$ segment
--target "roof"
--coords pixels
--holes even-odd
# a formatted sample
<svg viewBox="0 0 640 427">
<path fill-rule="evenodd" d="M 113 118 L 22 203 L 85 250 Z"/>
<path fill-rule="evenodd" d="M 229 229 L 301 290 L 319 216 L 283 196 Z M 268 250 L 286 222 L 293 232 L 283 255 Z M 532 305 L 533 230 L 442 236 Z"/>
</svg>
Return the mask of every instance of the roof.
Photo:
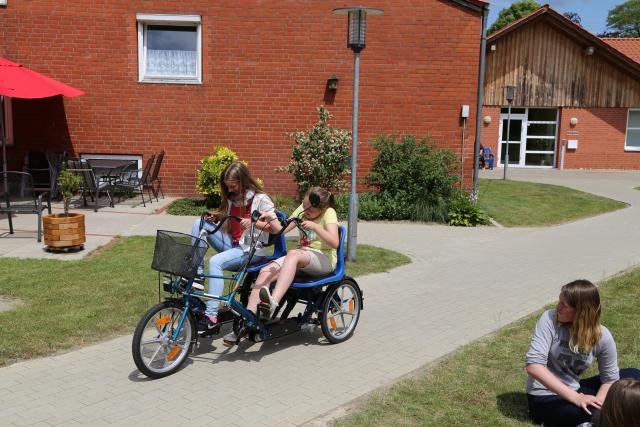
<svg viewBox="0 0 640 427">
<path fill-rule="evenodd" d="M 477 12 L 481 12 L 484 8 L 488 8 L 489 4 L 489 0 L 449 0 L 453 2 L 469 8 Z"/>
<path fill-rule="evenodd" d="M 598 53 L 624 69 L 631 73 L 636 77 L 640 77 L 640 61 L 638 61 L 632 56 L 630 51 L 625 51 L 598 37 L 553 9 L 547 3 L 538 9 L 529 14 L 497 31 L 487 38 L 487 44 L 494 43 L 511 33 L 518 30 L 528 24 L 539 20 L 544 19 L 558 30 L 585 46 L 593 46 Z"/>
<path fill-rule="evenodd" d="M 603 41 L 612 46 L 630 58 L 639 63 L 640 63 L 640 38 L 602 38 Z"/>
</svg>

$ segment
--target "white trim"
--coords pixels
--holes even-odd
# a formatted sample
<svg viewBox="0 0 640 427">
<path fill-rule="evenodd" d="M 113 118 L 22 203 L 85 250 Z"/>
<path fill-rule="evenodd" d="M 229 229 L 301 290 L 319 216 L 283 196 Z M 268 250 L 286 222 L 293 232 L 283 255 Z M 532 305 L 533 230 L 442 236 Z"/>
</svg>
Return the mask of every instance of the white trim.
<svg viewBox="0 0 640 427">
<path fill-rule="evenodd" d="M 140 13 L 136 15 L 137 22 L 142 21 L 146 23 L 155 23 L 171 25 L 178 25 L 187 23 L 201 23 L 201 17 L 198 15 L 181 15 L 159 14 L 144 14 Z"/>
<path fill-rule="evenodd" d="M 184 84 L 202 84 L 202 62 L 203 58 L 202 45 L 202 34 L 201 17 L 196 15 L 178 15 L 144 14 L 137 14 L 138 54 L 138 82 L 143 83 Z M 147 25 L 155 25 L 176 26 L 192 26 L 196 28 L 196 53 L 197 57 L 196 62 L 196 75 L 180 76 L 176 75 L 158 76 L 146 76 L 147 29 Z"/>
<path fill-rule="evenodd" d="M 557 155 L 557 145 L 559 127 L 558 124 L 559 112 L 559 108 L 554 108 L 556 112 L 556 121 L 528 121 L 529 111 L 534 108 L 522 107 L 514 107 L 524 109 L 525 113 L 511 114 L 511 120 L 522 120 L 522 125 L 520 141 L 510 141 L 509 144 L 520 144 L 519 161 L 517 164 L 511 163 L 507 166 L 519 168 L 554 168 Z M 546 136 L 528 135 L 529 124 L 546 124 L 555 126 L 555 131 L 553 136 Z M 540 154 L 552 156 L 552 164 L 548 166 L 530 165 L 526 165 L 526 158 L 527 154 Z M 539 150 L 527 150 L 527 144 L 529 139 L 553 140 L 554 142 L 552 150 L 543 151 Z M 501 113 L 500 118 L 497 163 L 497 167 L 504 167 L 501 156 L 503 143 L 502 139 L 503 129 L 503 121 L 507 119 L 508 113 Z"/>
<path fill-rule="evenodd" d="M 629 108 L 627 114 L 627 120 L 625 132 L 624 151 L 634 152 L 639 151 L 640 151 L 640 146 L 634 146 L 628 147 L 627 144 L 628 131 L 631 129 L 632 130 L 640 130 L 640 127 L 636 127 L 630 128 L 629 125 L 629 118 L 630 112 L 635 111 L 639 111 L 640 113 L 640 109 L 634 108 Z"/>
</svg>

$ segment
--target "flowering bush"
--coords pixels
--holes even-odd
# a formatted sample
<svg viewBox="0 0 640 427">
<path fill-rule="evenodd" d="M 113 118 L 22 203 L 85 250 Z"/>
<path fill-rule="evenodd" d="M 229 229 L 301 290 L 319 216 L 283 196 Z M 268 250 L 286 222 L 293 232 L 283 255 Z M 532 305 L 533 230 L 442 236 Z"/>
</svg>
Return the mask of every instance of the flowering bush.
<svg viewBox="0 0 640 427">
<path fill-rule="evenodd" d="M 306 132 L 295 132 L 287 135 L 296 143 L 292 149 L 291 161 L 288 165 L 277 169 L 277 171 L 291 173 L 298 187 L 299 194 L 303 195 L 310 187 L 319 186 L 336 192 L 345 188 L 347 182 L 345 178 L 350 168 L 348 163 L 351 131 L 332 128 L 327 122 L 332 117 L 324 107 L 320 105 L 317 109 L 319 116 L 318 124 Z"/>
<path fill-rule="evenodd" d="M 206 157 L 201 160 L 201 167 L 198 172 L 196 191 L 206 197 L 208 206 L 215 206 L 219 203 L 220 193 L 220 182 L 221 174 L 228 165 L 238 160 L 238 156 L 230 149 L 226 147 L 215 147 L 214 154 Z"/>
</svg>

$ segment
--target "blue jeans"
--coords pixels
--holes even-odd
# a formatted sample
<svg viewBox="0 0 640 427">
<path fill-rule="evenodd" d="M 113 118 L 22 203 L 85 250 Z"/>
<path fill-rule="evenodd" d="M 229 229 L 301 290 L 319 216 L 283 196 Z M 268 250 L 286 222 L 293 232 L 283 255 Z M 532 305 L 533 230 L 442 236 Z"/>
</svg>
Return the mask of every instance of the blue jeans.
<svg viewBox="0 0 640 427">
<path fill-rule="evenodd" d="M 237 244 L 234 245 L 230 236 L 221 229 L 214 234 L 210 234 L 205 237 L 208 242 L 218 253 L 210 258 L 208 273 L 210 275 L 222 276 L 224 270 L 231 271 L 236 271 L 241 268 L 248 258 L 248 254 Z M 219 278 L 208 278 L 208 293 L 217 296 L 222 295 L 224 287 L 224 280 Z M 213 300 L 208 300 L 205 314 L 209 316 L 217 316 L 218 311 L 219 301 Z M 200 231 L 199 226 L 201 221 L 197 219 L 193 222 L 191 236 L 199 236 Z M 204 229 L 209 231 L 213 230 L 215 226 L 205 222 Z M 265 257 L 254 255 L 253 260 L 258 262 Z M 199 273 L 203 273 L 204 263 L 199 268 Z"/>
<path fill-rule="evenodd" d="M 597 419 L 599 412 L 596 408 L 590 406 L 591 416 L 582 409 L 567 401 L 557 395 L 536 396 L 527 394 L 530 415 L 534 422 L 539 424 L 544 422 L 544 426 L 551 426 L 562 427 L 567 426 L 573 427 L 583 423 L 592 421 Z M 577 392 L 584 394 L 596 395 L 602 383 L 598 375 L 580 381 L 580 387 Z M 620 378 L 633 378 L 640 379 L 640 370 L 631 368 L 620 369 Z"/>
</svg>

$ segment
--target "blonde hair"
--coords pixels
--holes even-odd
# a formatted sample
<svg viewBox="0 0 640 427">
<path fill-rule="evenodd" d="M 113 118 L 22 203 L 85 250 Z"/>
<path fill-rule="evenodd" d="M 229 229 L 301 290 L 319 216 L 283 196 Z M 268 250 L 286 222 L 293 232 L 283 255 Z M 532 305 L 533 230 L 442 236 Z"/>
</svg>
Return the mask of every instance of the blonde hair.
<svg viewBox="0 0 640 427">
<path fill-rule="evenodd" d="M 589 353 L 602 337 L 600 322 L 601 310 L 600 299 L 598 288 L 588 280 L 580 279 L 564 285 L 561 289 L 561 296 L 567 301 L 568 305 L 576 310 L 574 318 L 571 322 L 569 348 L 575 353 Z"/>
<path fill-rule="evenodd" d="M 640 380 L 629 378 L 619 380 L 613 384 L 608 392 L 600 414 L 599 420 L 597 424 L 598 427 L 640 427 Z"/>
</svg>

